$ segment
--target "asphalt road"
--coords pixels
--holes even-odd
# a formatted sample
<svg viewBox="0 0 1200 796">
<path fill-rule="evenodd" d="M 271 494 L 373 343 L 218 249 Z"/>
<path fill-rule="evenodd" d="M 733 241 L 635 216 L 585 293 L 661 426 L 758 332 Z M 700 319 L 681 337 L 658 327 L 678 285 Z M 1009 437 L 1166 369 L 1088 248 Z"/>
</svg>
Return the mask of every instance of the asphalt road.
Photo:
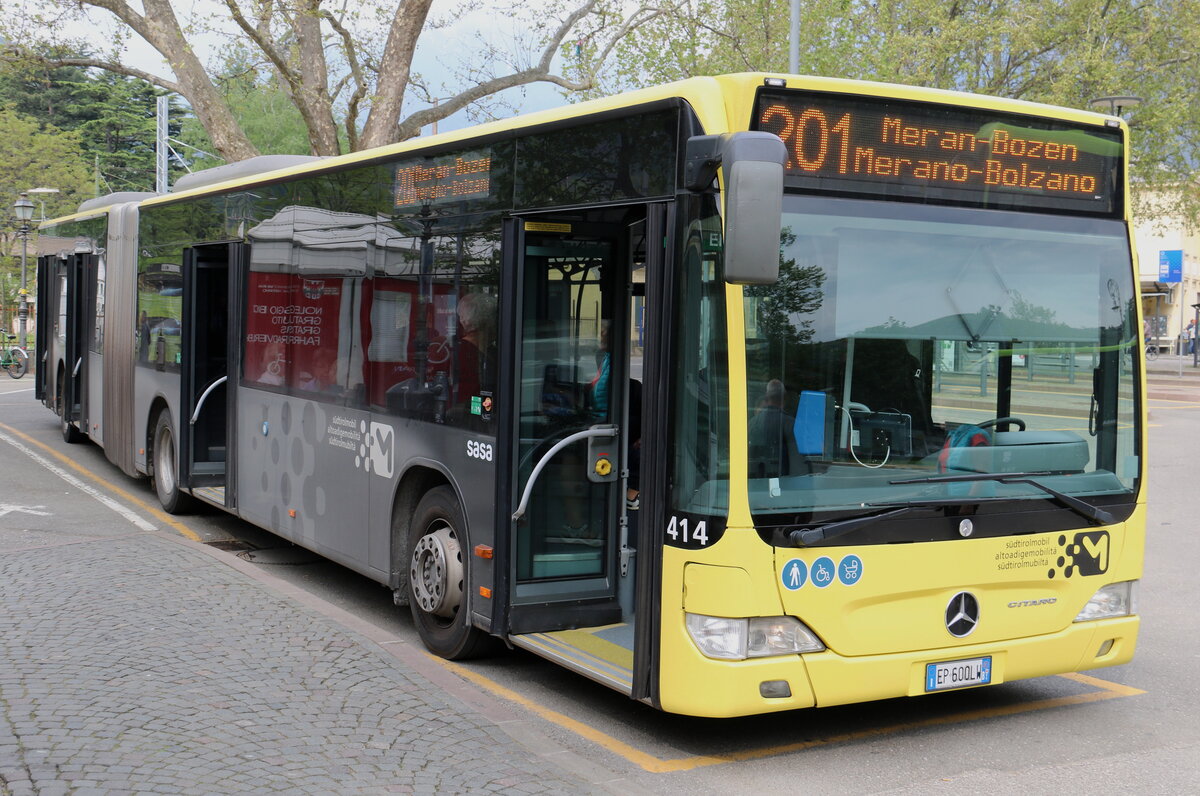
<svg viewBox="0 0 1200 796">
<path fill-rule="evenodd" d="M 622 793 L 825 792 L 1015 793 L 1196 792 L 1200 771 L 1200 622 L 1193 613 L 1200 597 L 1200 542 L 1196 527 L 1196 481 L 1200 479 L 1200 380 L 1157 373 L 1149 389 L 1151 421 L 1150 507 L 1145 572 L 1138 604 L 1144 620 L 1135 662 L 1074 677 L 1049 677 L 980 689 L 872 704 L 731 720 L 702 720 L 660 714 L 522 651 L 509 651 L 463 666 L 447 665 L 423 654 L 406 609 L 393 608 L 388 590 L 217 511 L 178 519 L 177 532 L 235 549 L 218 554 L 231 567 L 286 586 L 285 596 L 350 625 L 382 647 L 395 651 L 397 665 L 446 689 L 532 752 L 554 760 L 565 780 Z M 93 478 L 63 466 L 97 494 L 90 494 L 29 462 L 9 487 L 10 495 L 48 489 L 63 512 L 115 512 L 95 495 L 170 532 L 173 526 L 159 514 L 149 484 L 124 477 L 95 446 L 63 444 L 53 415 L 32 400 L 31 380 L 0 384 L 0 434 L 15 430 L 55 452 L 66 454 Z M 0 458 L 26 455 L 0 439 Z"/>
</svg>

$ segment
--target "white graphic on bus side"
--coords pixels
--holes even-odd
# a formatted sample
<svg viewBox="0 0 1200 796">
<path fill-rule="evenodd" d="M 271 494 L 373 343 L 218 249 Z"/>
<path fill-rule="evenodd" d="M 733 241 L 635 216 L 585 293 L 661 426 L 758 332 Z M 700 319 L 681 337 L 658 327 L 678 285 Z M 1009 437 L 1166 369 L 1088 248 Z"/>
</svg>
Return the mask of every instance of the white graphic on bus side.
<svg viewBox="0 0 1200 796">
<path fill-rule="evenodd" d="M 330 421 L 326 430 L 326 437 L 329 445 L 355 451 L 355 467 L 389 479 L 394 473 L 394 429 L 389 425 L 377 422 L 357 421 L 346 417 L 334 416 Z"/>
</svg>

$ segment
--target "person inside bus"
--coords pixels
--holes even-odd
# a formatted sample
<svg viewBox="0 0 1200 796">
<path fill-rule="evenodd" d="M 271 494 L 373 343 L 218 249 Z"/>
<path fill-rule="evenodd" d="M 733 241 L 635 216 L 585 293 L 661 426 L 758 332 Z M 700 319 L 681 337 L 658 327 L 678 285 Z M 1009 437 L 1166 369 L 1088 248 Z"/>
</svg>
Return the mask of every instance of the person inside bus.
<svg viewBox="0 0 1200 796">
<path fill-rule="evenodd" d="M 641 395 L 641 382 L 631 378 L 629 384 L 628 430 L 625 436 L 628 442 L 627 458 L 629 475 L 627 482 L 626 509 L 632 511 L 640 509 Z M 591 383 L 591 405 L 592 419 L 596 422 L 607 422 L 610 401 L 611 363 L 610 344 L 611 320 L 603 320 L 600 327 L 597 372 Z"/>
<path fill-rule="evenodd" d="M 599 343 L 597 353 L 597 371 L 590 384 L 590 402 L 592 419 L 597 422 L 607 421 L 610 393 L 611 358 L 609 348 L 609 338 L 611 326 L 611 321 L 606 319 L 601 321 L 599 332 Z"/>
<path fill-rule="evenodd" d="M 337 379 L 337 351 L 333 348 L 319 348 L 313 354 L 308 369 L 300 373 L 297 383 L 298 388 L 305 391 L 329 394 L 340 394 L 343 390 Z"/>
<path fill-rule="evenodd" d="M 458 391 L 456 397 L 458 401 L 468 401 L 484 392 L 493 393 L 495 385 L 494 364 L 496 360 L 495 334 L 496 330 L 496 305 L 494 297 L 483 293 L 467 293 L 459 299 L 456 311 L 461 332 L 458 341 L 457 377 Z"/>
<path fill-rule="evenodd" d="M 749 449 L 750 478 L 777 478 L 791 473 L 792 460 L 799 457 L 790 443 L 795 418 L 784 410 L 786 391 L 785 385 L 778 379 L 772 379 L 767 383 L 762 401 L 750 421 L 748 429 L 750 450 Z"/>
</svg>

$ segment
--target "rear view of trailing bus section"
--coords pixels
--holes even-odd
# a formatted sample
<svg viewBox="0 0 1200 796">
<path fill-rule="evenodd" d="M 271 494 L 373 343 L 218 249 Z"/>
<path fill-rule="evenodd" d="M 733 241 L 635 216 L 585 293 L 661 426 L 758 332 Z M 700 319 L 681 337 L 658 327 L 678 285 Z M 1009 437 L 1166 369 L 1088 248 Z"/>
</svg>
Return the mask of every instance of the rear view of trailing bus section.
<svg viewBox="0 0 1200 796">
<path fill-rule="evenodd" d="M 36 396 L 57 413 L 67 441 L 91 440 L 126 474 L 149 477 L 168 512 L 213 505 L 368 576 L 392 591 L 430 651 L 455 660 L 518 645 L 663 711 L 723 717 L 917 695 L 1126 663 L 1134 656 L 1145 522 L 1145 404 L 1139 309 L 1127 195 L 1128 127 L 1119 117 L 915 87 L 749 73 L 684 81 L 337 158 L 257 159 L 190 176 L 167 194 L 108 196 L 41 228 L 64 241 L 63 252 L 39 259 Z"/>
</svg>

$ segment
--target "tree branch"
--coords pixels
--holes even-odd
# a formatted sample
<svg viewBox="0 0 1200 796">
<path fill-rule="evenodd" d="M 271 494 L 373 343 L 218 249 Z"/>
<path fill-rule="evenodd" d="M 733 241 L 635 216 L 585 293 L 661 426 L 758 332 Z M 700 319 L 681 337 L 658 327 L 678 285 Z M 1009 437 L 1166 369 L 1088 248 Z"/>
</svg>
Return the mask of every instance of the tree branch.
<svg viewBox="0 0 1200 796">
<path fill-rule="evenodd" d="M 480 99 L 507 89 L 538 82 L 550 83 L 570 91 L 584 91 L 596 87 L 594 68 L 581 80 L 574 80 L 551 72 L 550 67 L 563 42 L 576 24 L 593 10 L 598 0 L 590 0 L 566 18 L 558 27 L 544 48 L 536 66 L 484 81 L 435 106 L 412 113 L 398 125 L 398 140 L 405 140 L 418 134 L 422 127 L 444 119 Z M 609 56 L 619 41 L 634 29 L 666 13 L 664 8 L 643 6 L 632 13 L 629 19 L 611 36 L 593 63 L 600 65 Z"/>
<path fill-rule="evenodd" d="M 256 23 L 252 25 L 243 14 L 236 0 L 223 0 L 235 22 L 263 53 L 274 67 L 279 75 L 288 86 L 290 94 L 295 94 L 299 86 L 299 79 L 289 66 L 285 57 L 279 51 L 269 37 L 269 18 L 265 15 L 269 14 L 265 6 Z"/>
<path fill-rule="evenodd" d="M 70 57 L 49 57 L 35 54 L 23 49 L 18 49 L 21 59 L 52 67 L 71 67 L 97 68 L 107 71 L 143 80 L 172 92 L 180 93 L 179 84 L 169 79 L 117 63 L 94 58 Z M 0 61 L 11 63 L 17 60 L 6 54 L 0 56 Z"/>
<path fill-rule="evenodd" d="M 357 121 L 362 100 L 367 96 L 369 85 L 363 71 L 352 35 L 333 14 L 327 11 L 321 11 L 323 18 L 327 20 L 333 29 L 342 39 L 344 52 L 351 71 L 351 76 L 355 85 L 355 89 L 348 101 L 345 125 L 350 150 L 354 152 L 357 148 L 358 133 L 357 128 Z M 337 96 L 346 79 L 344 78 L 332 96 Z"/>
</svg>

